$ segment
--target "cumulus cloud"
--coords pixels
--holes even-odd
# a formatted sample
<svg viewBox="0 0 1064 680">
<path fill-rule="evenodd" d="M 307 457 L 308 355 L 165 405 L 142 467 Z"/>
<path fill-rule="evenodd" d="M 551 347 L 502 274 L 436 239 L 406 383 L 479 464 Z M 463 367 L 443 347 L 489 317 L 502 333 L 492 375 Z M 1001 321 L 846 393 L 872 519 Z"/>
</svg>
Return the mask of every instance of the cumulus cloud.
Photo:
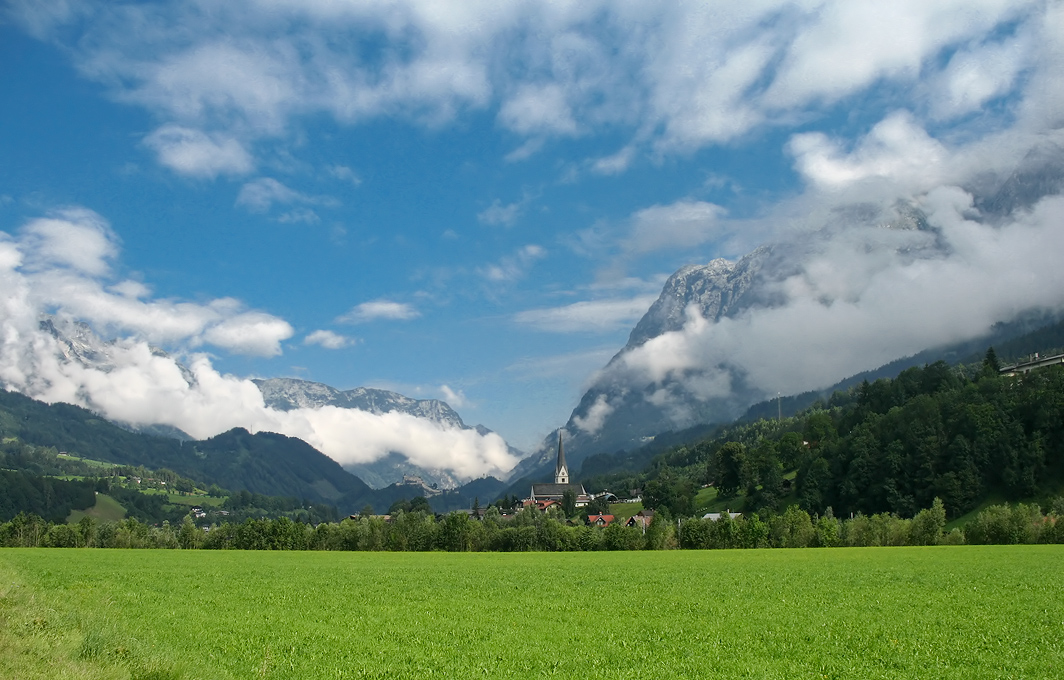
<svg viewBox="0 0 1064 680">
<path fill-rule="evenodd" d="M 111 262 L 118 252 L 117 238 L 103 219 L 94 212 L 77 208 L 56 211 L 52 217 L 33 220 L 22 229 L 22 237 L 28 264 L 32 269 L 45 270 L 57 267 L 69 267 L 78 275 L 85 275 L 93 277 L 105 276 L 109 273 Z"/>
<path fill-rule="evenodd" d="M 249 172 L 254 164 L 247 150 L 258 139 L 284 136 L 297 116 L 326 114 L 343 123 L 358 123 L 378 116 L 397 115 L 433 127 L 470 110 L 489 110 L 503 128 L 522 138 L 512 161 L 536 152 L 546 139 L 620 131 L 634 144 L 676 154 L 736 139 L 761 126 L 814 119 L 841 101 L 887 87 L 910 109 L 930 104 L 933 117 L 957 117 L 1004 93 L 1020 92 L 1036 94 L 1040 102 L 1027 115 L 1049 116 L 1063 89 L 1058 80 L 1060 8 L 1037 0 L 900 0 L 888 3 L 831 0 L 809 4 L 773 0 L 757 3 L 619 3 L 596 0 L 580 3 L 470 1 L 444 12 L 423 0 L 376 3 L 292 2 L 237 0 L 204 12 L 186 3 L 156 3 L 139 7 L 89 0 L 83 4 L 13 2 L 7 14 L 35 36 L 63 43 L 82 74 L 107 85 L 118 99 L 144 107 L 168 123 L 146 139 L 163 164 L 185 174 L 208 177 Z M 628 145 L 620 154 L 594 163 L 596 172 L 621 172 L 633 157 Z"/>
<path fill-rule="evenodd" d="M 316 330 L 306 336 L 303 341 L 305 345 L 318 345 L 327 349 L 331 349 L 336 350 L 348 347 L 355 343 L 355 339 L 341 335 L 329 330 Z"/>
<path fill-rule="evenodd" d="M 239 175 L 249 173 L 254 167 L 253 160 L 242 144 L 234 138 L 219 134 L 209 135 L 201 131 L 177 125 L 165 125 L 147 136 L 144 141 L 145 145 L 155 151 L 161 164 L 181 174 L 204 178 L 213 178 L 221 174 Z"/>
<path fill-rule="evenodd" d="M 259 388 L 249 380 L 217 371 L 208 356 L 193 350 L 202 345 L 267 356 L 279 353 L 281 342 L 294 334 L 287 322 L 265 313 L 246 309 L 239 301 L 226 298 L 200 303 L 152 299 L 147 285 L 132 281 L 106 282 L 111 262 L 118 254 L 118 245 L 105 220 L 88 210 L 71 209 L 29 222 L 17 235 L 0 234 L 0 386 L 49 402 L 66 402 L 88 407 L 113 420 L 134 425 L 167 424 L 202 439 L 238 426 L 254 431 L 273 431 L 303 439 L 342 464 L 368 463 L 397 451 L 418 466 L 452 470 L 460 479 L 507 472 L 516 462 L 499 436 L 452 428 L 401 413 L 375 414 L 333 407 L 279 411 L 265 407 Z M 315 331 L 304 342 L 340 346 L 348 339 L 328 331 Z M 64 236 L 87 246 L 82 254 L 60 247 Z M 94 326 L 118 338 L 106 343 L 91 330 Z M 461 403 L 464 395 L 445 386 L 441 389 Z M 166 354 L 156 349 L 157 344 L 168 345 L 176 354 Z M 52 319 L 51 325 L 41 325 L 44 318 Z"/>
<path fill-rule="evenodd" d="M 231 298 L 221 298 L 198 303 L 167 299 L 151 299 L 148 288 L 139 281 L 110 281 L 112 265 L 119 252 L 119 242 L 106 220 L 94 212 L 81 208 L 69 208 L 28 222 L 7 245 L 17 267 L 11 274 L 15 288 L 27 285 L 26 303 L 43 312 L 59 312 L 109 331 L 130 333 L 149 342 L 160 344 L 184 344 L 192 348 L 206 344 L 240 353 L 269 356 L 280 354 L 280 343 L 294 333 L 292 327 L 283 320 L 265 313 L 247 310 L 241 302 Z"/>
<path fill-rule="evenodd" d="M 420 316 L 420 312 L 410 304 L 397 302 L 385 299 L 381 299 L 358 304 L 347 313 L 337 318 L 338 323 L 363 323 L 378 320 L 410 320 Z"/>
<path fill-rule="evenodd" d="M 947 151 L 942 144 L 930 137 L 924 129 L 917 124 L 909 112 L 901 111 L 892 114 L 874 126 L 870 133 L 863 138 L 852 152 L 846 153 L 837 142 L 820 133 L 808 133 L 795 135 L 788 144 L 789 151 L 796 157 L 796 166 L 805 178 L 825 187 L 835 188 L 872 178 L 890 180 L 897 183 L 908 182 L 914 187 L 926 186 L 936 180 Z"/>
<path fill-rule="evenodd" d="M 611 299 L 583 301 L 560 307 L 522 311 L 514 315 L 514 321 L 542 331 L 563 333 L 615 331 L 630 327 L 643 316 L 658 295 L 644 295 L 627 299 Z"/>
<path fill-rule="evenodd" d="M 1064 275 L 1054 256 L 1064 247 L 1064 156 L 1061 133 L 991 137 L 952 148 L 932 139 L 905 114 L 890 115 L 848 150 L 829 137 L 797 137 L 790 147 L 809 186 L 792 204 L 779 205 L 766 219 L 790 221 L 770 246 L 767 268 L 753 273 L 745 304 L 719 318 L 704 318 L 697 305 L 691 305 L 681 326 L 622 352 L 595 380 L 602 392 L 623 385 L 631 399 L 643 399 L 671 414 L 676 424 L 690 424 L 698 404 L 719 403 L 735 417 L 751 402 L 782 392 L 788 394 L 826 387 L 843 378 L 923 350 L 984 336 L 998 323 L 1013 321 L 1027 312 L 1052 316 L 1064 313 Z M 906 158 L 905 148 L 927 161 L 923 169 Z M 590 411 L 579 416 L 591 424 L 597 421 Z"/>
</svg>

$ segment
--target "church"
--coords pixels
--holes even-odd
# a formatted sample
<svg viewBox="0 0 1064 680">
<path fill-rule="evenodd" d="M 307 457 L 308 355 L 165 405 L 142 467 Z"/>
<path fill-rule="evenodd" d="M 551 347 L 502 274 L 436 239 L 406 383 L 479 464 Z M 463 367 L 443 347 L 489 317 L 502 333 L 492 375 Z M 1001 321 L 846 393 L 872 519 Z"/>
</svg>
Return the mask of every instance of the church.
<svg viewBox="0 0 1064 680">
<path fill-rule="evenodd" d="M 565 459 L 563 441 L 559 431 L 556 469 L 554 483 L 546 483 L 532 484 L 531 494 L 527 504 L 535 504 L 544 507 L 552 501 L 560 503 L 565 493 L 569 490 L 575 494 L 577 508 L 588 505 L 591 499 L 581 483 L 570 483 L 569 473 Z"/>
</svg>

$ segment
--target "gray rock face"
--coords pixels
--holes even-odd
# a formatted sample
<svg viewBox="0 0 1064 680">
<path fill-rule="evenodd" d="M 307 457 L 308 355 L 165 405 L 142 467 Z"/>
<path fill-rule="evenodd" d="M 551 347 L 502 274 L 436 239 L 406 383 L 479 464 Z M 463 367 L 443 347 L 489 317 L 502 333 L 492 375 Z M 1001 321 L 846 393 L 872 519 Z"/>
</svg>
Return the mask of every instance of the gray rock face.
<svg viewBox="0 0 1064 680">
<path fill-rule="evenodd" d="M 722 259 L 682 267 L 668 279 L 658 299 L 634 328 L 625 347 L 613 357 L 584 395 L 565 426 L 568 456 L 574 467 L 588 455 L 638 447 L 658 433 L 704 423 L 724 423 L 742 414 L 748 406 L 767 396 L 749 383 L 742 369 L 730 365 L 725 357 L 721 364 L 705 368 L 728 376 L 732 391 L 725 397 L 703 398 L 685 391 L 681 381 L 671 378 L 652 385 L 643 384 L 623 367 L 629 352 L 641 351 L 650 340 L 685 327 L 689 307 L 711 323 L 741 315 L 750 309 L 783 306 L 782 285 L 789 277 L 802 275 L 805 263 L 818 259 L 836 236 L 866 239 L 865 249 L 896 248 L 894 254 L 908 260 L 949 256 L 949 247 L 917 206 L 901 198 L 893 203 L 858 202 L 835 208 L 819 231 L 793 235 L 782 241 L 763 246 L 734 262 Z M 982 220 L 993 223 L 1033 206 L 1044 197 L 1064 193 L 1064 147 L 1048 140 L 1031 149 L 1015 167 L 1003 174 L 988 173 L 974 178 L 966 188 L 971 193 Z M 535 454 L 521 463 L 518 474 L 549 465 L 557 431 L 549 435 Z M 597 428 L 580 427 L 593 419 L 597 408 L 603 425 Z"/>
<path fill-rule="evenodd" d="M 687 265 L 675 273 L 667 280 L 659 297 L 637 324 L 630 335 L 626 349 L 642 345 L 648 340 L 666 332 L 680 330 L 686 321 L 686 309 L 692 304 L 696 305 L 700 314 L 707 319 L 715 321 L 735 310 L 745 307 L 748 303 L 747 297 L 761 269 L 772 253 L 771 248 L 763 246 L 736 262 L 720 259 L 716 259 L 705 265 Z"/>
<path fill-rule="evenodd" d="M 40 320 L 40 329 L 54 338 L 63 361 L 79 363 L 89 368 L 105 372 L 109 372 L 115 368 L 113 353 L 114 343 L 102 340 L 87 324 L 80 322 L 48 317 Z"/>
<path fill-rule="evenodd" d="M 268 407 L 286 411 L 302 408 L 315 409 L 327 406 L 360 410 L 379 415 L 391 412 L 398 412 L 429 420 L 448 428 L 475 429 L 482 437 L 493 432 L 480 424 L 472 428 L 464 423 L 460 416 L 445 402 L 433 399 L 417 400 L 390 391 L 361 387 L 343 391 L 322 383 L 288 378 L 254 379 Z M 413 464 L 404 456 L 394 452 L 372 463 L 350 465 L 345 468 L 376 489 L 402 481 L 408 477 L 418 477 L 428 484 L 443 489 L 456 488 L 471 480 L 458 477 L 448 470 L 422 467 Z M 523 456 L 521 451 L 508 447 L 511 454 L 517 457 Z"/>
<path fill-rule="evenodd" d="M 288 378 L 254 379 L 267 407 L 285 411 L 304 408 L 313 409 L 329 406 L 359 410 L 378 415 L 391 412 L 399 412 L 431 421 L 447 428 L 470 429 L 448 404 L 436 399 L 418 400 L 390 391 L 361 387 L 343 391 L 322 383 Z M 39 328 L 54 338 L 61 360 L 75 363 L 104 372 L 110 372 L 117 368 L 116 355 L 121 349 L 120 342 L 103 340 L 88 324 L 67 319 L 49 317 L 41 320 Z M 351 466 L 347 469 L 377 489 L 402 481 L 407 477 L 420 477 L 426 484 L 445 489 L 455 488 L 471 480 L 460 478 L 447 469 L 430 469 L 413 465 L 401 454 L 393 453 L 373 463 Z M 191 438 L 179 429 L 163 425 L 134 425 L 126 423 L 116 423 L 125 428 L 143 433 L 186 440 Z M 175 360 L 189 386 L 195 384 L 195 376 L 185 367 Z M 492 432 L 479 424 L 475 429 L 483 436 Z M 152 347 L 152 352 L 159 356 L 168 356 L 164 351 Z M 510 454 L 520 457 L 524 455 L 511 447 Z"/>
<path fill-rule="evenodd" d="M 285 411 L 303 408 L 313 409 L 328 406 L 356 409 L 379 415 L 390 412 L 400 412 L 426 419 L 451 427 L 467 428 L 460 416 L 447 404 L 439 400 L 416 400 L 391 391 L 361 387 L 343 391 L 322 383 L 288 378 L 253 379 L 262 393 L 266 406 Z"/>
<path fill-rule="evenodd" d="M 993 218 L 1000 218 L 1011 214 L 1017 210 L 1029 209 L 1043 197 L 1061 193 L 1064 189 L 1064 148 L 1052 142 L 1048 142 L 1029 151 L 1024 157 L 1017 168 L 1001 182 L 996 182 L 991 178 L 986 182 L 992 186 L 998 184 L 988 192 L 975 187 L 970 188 L 976 193 L 976 204 L 982 213 Z"/>
<path fill-rule="evenodd" d="M 726 362 L 704 368 L 729 376 L 730 394 L 706 398 L 689 392 L 680 381 L 670 378 L 654 384 L 640 384 L 624 366 L 627 356 L 665 333 L 681 331 L 687 322 L 689 309 L 711 322 L 738 316 L 754 308 L 772 308 L 784 304 L 782 281 L 801 273 L 805 262 L 818 255 L 838 229 L 863 228 L 867 233 L 920 232 L 898 242 L 906 244 L 904 254 L 908 257 L 933 256 L 941 248 L 936 230 L 932 228 L 919 208 L 901 200 L 893 204 L 858 204 L 844 207 L 833 215 L 834 223 L 820 230 L 759 247 L 737 261 L 717 259 L 705 264 L 683 266 L 667 280 L 657 300 L 635 326 L 625 347 L 614 356 L 582 398 L 564 428 L 573 466 L 589 455 L 614 452 L 643 445 L 659 433 L 705 423 L 725 423 L 739 416 L 750 406 L 766 396 L 748 381 L 743 370 Z M 523 468 L 548 461 L 551 442 L 556 440 L 556 432 L 548 436 L 538 456 L 522 463 Z M 605 405 L 609 412 L 599 428 L 583 427 Z M 897 238 L 884 238 L 882 243 L 893 243 Z"/>
</svg>

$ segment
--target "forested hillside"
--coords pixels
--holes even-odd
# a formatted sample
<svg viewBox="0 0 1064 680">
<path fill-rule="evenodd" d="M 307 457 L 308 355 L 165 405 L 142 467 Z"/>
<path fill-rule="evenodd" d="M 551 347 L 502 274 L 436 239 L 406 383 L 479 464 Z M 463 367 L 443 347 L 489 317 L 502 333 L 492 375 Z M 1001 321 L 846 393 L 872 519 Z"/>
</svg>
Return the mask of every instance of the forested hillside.
<svg viewBox="0 0 1064 680">
<path fill-rule="evenodd" d="M 289 496 L 335 505 L 352 512 L 373 500 L 371 489 L 336 463 L 300 440 L 270 433 L 251 434 L 239 428 L 204 441 L 188 442 L 126 431 L 82 408 L 65 404 L 45 404 L 12 392 L 0 391 L 0 437 L 26 444 L 74 453 L 81 457 L 123 465 L 142 466 L 152 469 L 167 469 L 203 484 L 273 496 Z"/>
<path fill-rule="evenodd" d="M 905 370 L 895 379 L 864 382 L 791 418 L 762 420 L 728 428 L 716 436 L 660 454 L 643 473 L 603 476 L 585 481 L 593 488 L 644 488 L 644 503 L 670 508 L 675 513 L 689 509 L 698 486 L 713 483 L 720 498 L 731 498 L 746 511 L 782 510 L 784 504 L 795 499 L 805 510 L 821 513 L 832 507 L 836 516 L 892 512 L 907 518 L 941 498 L 950 517 L 962 515 L 990 496 L 1014 500 L 1049 497 L 1057 493 L 1064 476 L 1064 367 L 1052 367 L 1015 377 L 998 375 L 996 358 L 991 353 L 981 366 L 955 368 L 941 362 Z M 797 472 L 792 488 L 784 475 L 789 470 Z"/>
<path fill-rule="evenodd" d="M 399 484 L 376 490 L 300 439 L 268 432 L 250 433 L 240 427 L 203 441 L 187 441 L 127 431 L 83 408 L 61 403 L 49 405 L 12 392 L 0 390 L 0 439 L 75 454 L 82 457 L 127 466 L 141 466 L 154 470 L 169 470 L 205 486 L 214 485 L 234 491 L 245 491 L 263 496 L 296 498 L 303 502 L 336 506 L 343 515 L 359 512 L 368 504 L 381 513 L 397 501 L 421 495 L 422 489 L 418 486 Z M 430 500 L 439 513 L 468 506 L 476 499 L 491 501 L 504 485 L 493 478 L 477 479 L 459 489 L 439 494 Z M 48 475 L 60 472 L 28 468 L 28 472 Z M 67 460 L 62 473 L 72 473 Z"/>
</svg>

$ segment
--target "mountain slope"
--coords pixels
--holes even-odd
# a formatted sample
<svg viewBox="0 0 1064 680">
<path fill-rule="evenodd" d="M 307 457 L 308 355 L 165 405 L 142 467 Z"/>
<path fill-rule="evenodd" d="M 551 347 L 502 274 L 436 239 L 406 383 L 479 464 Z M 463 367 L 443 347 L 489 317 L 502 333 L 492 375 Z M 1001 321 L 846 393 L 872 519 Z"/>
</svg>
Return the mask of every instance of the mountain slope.
<svg viewBox="0 0 1064 680">
<path fill-rule="evenodd" d="M 344 391 L 322 383 L 288 378 L 253 379 L 261 392 L 266 406 L 283 411 L 329 407 L 360 410 L 377 415 L 396 412 L 403 413 L 435 423 L 444 428 L 476 431 L 481 437 L 493 433 L 481 425 L 471 427 L 465 424 L 459 415 L 445 402 L 436 399 L 416 400 L 391 391 L 362 387 Z M 347 464 L 346 469 L 365 481 L 373 488 L 381 489 L 401 482 L 408 477 L 415 477 L 443 489 L 455 489 L 473 480 L 462 477 L 443 467 L 432 467 L 415 464 L 399 452 L 392 452 L 370 463 Z M 519 458 L 524 454 L 507 445 L 510 454 Z"/>
<path fill-rule="evenodd" d="M 1041 141 L 1013 168 L 997 175 L 987 172 L 966 185 L 967 195 L 955 186 L 946 207 L 942 195 L 909 197 L 873 192 L 842 198 L 831 211 L 802 218 L 805 224 L 733 262 L 722 260 L 682 267 L 669 278 L 657 300 L 635 326 L 626 345 L 598 372 L 563 428 L 574 466 L 588 456 L 638 448 L 661 432 L 730 421 L 779 393 L 820 392 L 842 378 L 916 353 L 923 348 L 976 342 L 982 346 L 997 333 L 993 325 L 1023 320 L 1027 315 L 1050 320 L 1064 309 L 1064 298 L 1051 280 L 1022 292 L 1003 285 L 995 288 L 988 272 L 1000 260 L 1006 232 L 1020 245 L 1034 219 L 1056 223 L 1053 210 L 1064 187 L 1064 148 Z M 514 471 L 514 478 L 548 467 L 556 431 Z M 1018 246 L 1003 271 L 1022 270 L 1030 249 Z M 1041 204 L 1047 215 L 1031 215 Z"/>
<path fill-rule="evenodd" d="M 12 392 L 0 391 L 0 436 L 17 438 L 25 443 L 54 448 L 92 459 L 127 465 L 141 465 L 154 469 L 166 468 L 205 484 L 215 484 L 231 490 L 245 490 L 268 495 L 289 496 L 336 505 L 344 512 L 352 512 L 375 500 L 372 489 L 337 463 L 300 440 L 271 433 L 251 434 L 242 429 L 233 430 L 204 441 L 187 442 L 129 432 L 80 407 L 60 403 L 49 405 Z"/>
</svg>

